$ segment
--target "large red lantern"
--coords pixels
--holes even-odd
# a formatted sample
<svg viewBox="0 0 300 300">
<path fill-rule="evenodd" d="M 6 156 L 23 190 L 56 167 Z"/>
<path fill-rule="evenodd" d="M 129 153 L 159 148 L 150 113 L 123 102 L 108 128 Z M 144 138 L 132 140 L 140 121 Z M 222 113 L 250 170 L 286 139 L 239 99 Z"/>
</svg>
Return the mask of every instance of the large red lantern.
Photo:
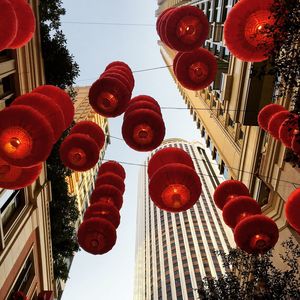
<svg viewBox="0 0 300 300">
<path fill-rule="evenodd" d="M 95 166 L 98 161 L 99 157 L 99 148 L 95 141 L 89 136 L 85 134 L 73 133 L 65 138 L 63 142 L 60 147 L 60 157 L 64 165 L 73 170 L 78 171 L 86 171 L 90 169 Z"/>
<path fill-rule="evenodd" d="M 158 16 L 156 23 L 156 30 L 160 38 L 161 39 L 162 39 L 161 36 L 160 27 L 161 29 L 161 24 L 163 17 L 168 11 L 176 9 L 173 7 L 171 7 L 166 9 Z"/>
<path fill-rule="evenodd" d="M 116 174 L 111 172 L 108 172 L 98 176 L 95 185 L 96 187 L 103 184 L 109 184 L 114 186 L 123 194 L 125 190 L 125 185 L 123 180 L 120 176 Z"/>
<path fill-rule="evenodd" d="M 173 48 L 173 47 L 169 42 L 166 35 L 166 29 L 165 31 L 166 25 L 166 23 L 169 17 L 172 13 L 175 8 L 173 8 L 171 9 L 166 11 L 161 18 L 161 20 L 159 26 L 159 35 L 161 39 L 168 47 Z"/>
<path fill-rule="evenodd" d="M 101 74 L 100 79 L 105 77 L 107 76 L 118 79 L 119 80 L 123 83 L 130 92 L 132 92 L 134 86 L 134 82 L 129 74 L 129 71 L 124 67 L 119 67 L 115 66 L 117 67 L 112 67 L 107 70 L 103 73 Z"/>
<path fill-rule="evenodd" d="M 185 151 L 179 148 L 171 147 L 167 147 L 169 148 L 165 148 L 161 149 L 154 154 L 149 161 L 147 170 L 148 172 L 149 179 L 151 179 L 154 173 L 161 167 L 167 164 L 174 163 L 184 164 L 185 165 L 189 167 L 194 169 L 194 165 L 192 160 L 189 154 Z"/>
<path fill-rule="evenodd" d="M 291 147 L 295 154 L 298 154 L 296 155 L 300 156 L 300 135 L 295 135 L 292 140 L 291 145 Z"/>
<path fill-rule="evenodd" d="M 290 114 L 290 112 L 286 110 L 284 110 L 276 113 L 269 119 L 268 126 L 268 130 L 271 135 L 275 138 L 279 140 L 279 130 L 282 123 L 287 119 Z"/>
<path fill-rule="evenodd" d="M 279 232 L 276 223 L 271 219 L 263 215 L 254 215 L 245 218 L 236 225 L 234 232 L 234 238 L 236 243 L 239 248 L 245 251 L 250 254 L 255 253 L 263 254 L 270 250 L 277 243 L 279 236 Z"/>
<path fill-rule="evenodd" d="M 4 50 L 4 49 L 8 48 L 9 44 L 11 44 L 16 36 L 17 32 L 18 25 L 17 18 L 16 14 L 11 2 L 8 0 L 3 0 L 1 1 L 0 2 L 0 51 Z"/>
<path fill-rule="evenodd" d="M 126 175 L 125 171 L 121 164 L 115 161 L 108 161 L 106 162 L 101 164 L 101 165 L 98 171 L 98 176 L 102 175 L 100 174 L 110 173 L 110 172 L 114 173 L 118 175 L 125 181 Z"/>
<path fill-rule="evenodd" d="M 54 138 L 53 136 L 53 132 L 49 124 L 42 115 L 30 107 L 22 105 L 16 105 L 3 109 L 0 113 L 0 157 L 11 165 L 22 167 L 30 167 L 39 164 L 47 159 L 51 151 Z"/>
<path fill-rule="evenodd" d="M 81 121 L 77 123 L 76 123 L 72 129 L 71 128 L 70 134 L 77 133 L 86 134 L 93 138 L 94 140 L 97 144 L 100 150 L 103 146 L 105 141 L 105 136 L 103 131 L 100 126 L 93 122 L 89 121 Z"/>
<path fill-rule="evenodd" d="M 47 96 L 51 98 L 61 109 L 64 115 L 65 123 L 65 129 L 68 128 L 73 120 L 74 116 L 74 106 L 72 101 L 69 95 L 63 90 L 55 86 L 49 85 L 42 85 L 44 86 L 40 86 L 33 90 L 33 92 L 39 93 Z"/>
<path fill-rule="evenodd" d="M 41 113 L 50 124 L 53 131 L 54 139 L 53 143 L 55 143 L 61 135 L 64 130 L 65 123 L 63 114 L 61 109 L 51 98 L 46 96 L 42 94 L 34 93 L 28 93 L 18 97 L 13 101 L 12 106 L 17 105 L 27 105 L 31 107 Z"/>
<path fill-rule="evenodd" d="M 281 111 L 286 111 L 286 110 L 283 106 L 276 104 L 272 103 L 267 105 L 261 109 L 258 115 L 258 123 L 260 127 L 266 131 L 268 131 L 268 125 L 271 118 L 277 113 Z"/>
<path fill-rule="evenodd" d="M 111 250 L 115 244 L 116 240 L 116 230 L 112 223 L 102 218 L 90 218 L 90 219 L 83 221 L 78 230 L 77 236 L 79 245 L 86 251 L 92 254 L 103 254 Z"/>
<path fill-rule="evenodd" d="M 241 182 L 237 180 L 227 180 L 218 185 L 218 186 L 215 190 L 213 195 L 214 201 L 217 207 L 222 210 L 225 204 L 229 202 L 231 200 L 238 196 L 250 196 L 248 188 Z"/>
<path fill-rule="evenodd" d="M 133 105 L 137 105 L 137 103 L 146 102 L 148 102 L 159 108 L 160 108 L 159 103 L 152 97 L 148 95 L 138 95 L 131 99 L 128 105 L 128 108 L 132 106 Z"/>
<path fill-rule="evenodd" d="M 2 188 L 14 190 L 23 188 L 30 185 L 37 179 L 41 172 L 42 168 L 42 164 L 27 168 L 22 168 L 14 166 L 11 165 L 7 163 L 0 158 L 0 187 Z"/>
<path fill-rule="evenodd" d="M 260 206 L 253 198 L 246 196 L 238 196 L 228 202 L 223 208 L 223 209 L 222 213 L 224 222 L 230 227 L 233 228 L 242 220 L 246 217 L 250 216 L 251 215 L 261 214 L 261 210 Z"/>
<path fill-rule="evenodd" d="M 31 7 L 27 2 L 28 1 L 20 0 L 9 0 L 12 5 L 15 11 L 17 19 L 17 33 L 13 41 L 9 44 L 9 48 L 14 49 L 19 48 L 23 46 L 29 42 L 32 38 L 34 34 L 35 30 L 35 24 L 36 20 Z"/>
<path fill-rule="evenodd" d="M 291 145 L 293 137 L 297 134 L 300 133 L 299 128 L 299 123 L 298 125 L 299 120 L 299 116 L 295 114 L 290 114 L 288 118 L 282 123 L 279 129 L 279 137 L 281 141 L 286 147 L 291 148 Z"/>
<path fill-rule="evenodd" d="M 174 163 L 165 165 L 155 172 L 151 178 L 149 185 L 149 193 L 152 200 L 155 204 L 157 206 L 161 209 L 172 212 L 179 212 L 184 211 L 192 207 L 196 203 L 200 196 L 202 189 L 200 180 L 195 170 L 183 164 Z"/>
<path fill-rule="evenodd" d="M 289 196 L 285 204 L 285 213 L 287 221 L 294 229 L 300 233 L 300 188 L 299 188 L 295 190 L 289 195 Z"/>
<path fill-rule="evenodd" d="M 116 209 L 114 205 L 112 205 L 105 203 L 100 203 L 95 203 L 89 206 L 86 210 L 84 216 L 84 221 L 91 218 L 101 218 L 106 220 L 112 223 L 112 225 L 116 228 L 119 226 L 120 222 L 120 214 L 118 210 L 119 209 Z"/>
<path fill-rule="evenodd" d="M 137 109 L 127 114 L 126 119 L 124 119 L 122 127 L 122 135 L 127 145 L 133 149 L 140 151 L 149 151 L 154 149 L 160 145 L 164 138 L 165 134 L 165 126 L 162 117 L 157 113 L 151 110 L 147 109 Z"/>
<path fill-rule="evenodd" d="M 177 53 L 175 59 L 177 64 L 173 66 L 174 72 L 177 78 L 181 85 L 188 89 L 193 90 L 197 90 L 205 88 L 211 84 L 214 80 L 216 75 L 217 69 L 217 65 L 216 58 L 207 50 L 202 48 L 198 48 L 192 52 Z"/>
<path fill-rule="evenodd" d="M 98 203 L 106 203 L 112 205 L 114 205 L 119 211 L 121 208 L 123 203 L 123 199 L 122 194 L 116 187 L 108 184 L 104 184 L 99 186 L 92 192 L 90 200 L 90 204 Z"/>
<path fill-rule="evenodd" d="M 224 36 L 226 45 L 231 53 L 238 58 L 244 61 L 253 62 L 258 62 L 266 60 L 270 51 L 274 46 L 273 41 L 273 37 L 268 27 L 274 24 L 274 19 L 272 15 L 271 8 L 273 0 L 253 0 L 249 1 L 239 1 L 230 11 L 224 24 Z"/>
<path fill-rule="evenodd" d="M 106 66 L 105 71 L 106 71 L 113 68 L 117 68 L 125 72 L 126 72 L 127 75 L 132 85 L 133 88 L 134 86 L 134 80 L 133 73 L 130 67 L 125 62 L 119 61 L 114 61 L 112 62 Z"/>
</svg>

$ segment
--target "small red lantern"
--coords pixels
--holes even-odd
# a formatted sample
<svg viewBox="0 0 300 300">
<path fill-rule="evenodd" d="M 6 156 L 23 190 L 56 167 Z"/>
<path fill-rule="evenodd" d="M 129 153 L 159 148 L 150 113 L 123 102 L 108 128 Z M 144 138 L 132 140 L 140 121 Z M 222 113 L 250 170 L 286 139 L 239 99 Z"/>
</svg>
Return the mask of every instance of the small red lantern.
<svg viewBox="0 0 300 300">
<path fill-rule="evenodd" d="M 275 113 L 269 120 L 268 127 L 268 129 L 269 133 L 275 138 L 279 140 L 279 130 L 281 125 L 288 117 L 290 113 L 289 111 L 285 110 Z"/>
<path fill-rule="evenodd" d="M 173 49 L 180 51 L 191 51 L 201 46 L 205 41 L 208 36 L 209 30 L 209 25 L 208 20 L 206 16 L 203 11 L 194 6 L 187 5 L 185 6 L 178 7 L 173 10 L 169 12 L 168 16 L 166 19 L 166 24 L 164 28 L 161 29 L 165 31 L 166 39 Z"/>
<path fill-rule="evenodd" d="M 42 164 L 27 168 L 22 168 L 14 166 L 11 165 L 7 163 L 0 158 L 0 187 L 2 188 L 14 190 L 23 188 L 30 185 L 37 179 L 41 172 L 42 168 Z"/>
<path fill-rule="evenodd" d="M 106 203 L 112 205 L 114 205 L 119 211 L 121 208 L 123 203 L 123 199 L 122 194 L 116 187 L 108 184 L 104 184 L 99 186 L 92 192 L 90 200 L 90 204 L 99 203 Z"/>
<path fill-rule="evenodd" d="M 271 118 L 277 113 L 281 111 L 286 111 L 286 110 L 283 106 L 276 104 L 272 103 L 267 105 L 261 109 L 258 115 L 258 123 L 260 127 L 266 131 L 268 131 L 268 125 Z"/>
<path fill-rule="evenodd" d="M 105 136 L 103 131 L 101 127 L 95 123 L 90 121 L 81 121 L 77 123 L 76 123 L 72 129 L 71 128 L 70 134 L 77 133 L 85 134 L 90 136 L 97 144 L 100 150 L 103 146 L 105 141 Z"/>
<path fill-rule="evenodd" d="M 154 154 L 149 161 L 148 166 L 148 175 L 149 179 L 151 179 L 154 173 L 161 167 L 168 164 L 175 163 L 183 164 L 193 169 L 194 169 L 194 165 L 192 160 L 189 154 L 183 150 L 179 148 L 171 147 L 167 147 L 169 148 L 165 148 L 161 149 Z"/>
<path fill-rule="evenodd" d="M 282 123 L 279 129 L 279 136 L 281 141 L 287 148 L 291 148 L 291 145 L 293 137 L 297 134 L 300 133 L 299 128 L 298 122 L 299 120 L 299 116 L 295 114 L 290 114 L 288 118 Z"/>
<path fill-rule="evenodd" d="M 7 0 L 2 0 L 0 3 L 0 51 L 4 50 L 4 49 L 8 48 L 9 44 L 11 44 L 16 36 L 18 27 L 17 17 L 14 9 L 11 2 Z"/>
<path fill-rule="evenodd" d="M 91 218 L 101 218 L 106 220 L 110 222 L 116 228 L 119 226 L 120 222 L 120 214 L 118 210 L 119 209 L 116 209 L 114 205 L 109 204 L 99 202 L 101 203 L 95 203 L 89 206 L 86 211 L 84 215 L 84 221 Z"/>
<path fill-rule="evenodd" d="M 242 220 L 246 217 L 250 216 L 251 215 L 261 214 L 261 209 L 259 205 L 253 198 L 246 196 L 238 196 L 231 200 L 225 205 L 224 205 L 222 213 L 224 222 L 230 227 L 233 228 Z"/>
<path fill-rule="evenodd" d="M 285 213 L 287 221 L 294 229 L 300 233 L 300 217 L 299 219 L 300 213 L 300 188 L 294 190 L 289 196 L 285 204 Z"/>
<path fill-rule="evenodd" d="M 22 167 L 30 167 L 39 164 L 47 159 L 51 151 L 54 138 L 53 136 L 53 132 L 49 124 L 42 115 L 30 107 L 22 105 L 16 105 L 3 109 L 0 113 L 0 157 L 11 165 Z"/>
<path fill-rule="evenodd" d="M 213 197 L 216 205 L 218 208 L 222 210 L 225 204 L 233 199 L 238 196 L 250 196 L 248 188 L 241 182 L 237 180 L 227 180 L 223 182 L 215 189 Z"/>
<path fill-rule="evenodd" d="M 153 175 L 149 183 L 149 193 L 152 200 L 158 208 L 171 212 L 182 212 L 192 207 L 198 200 L 202 191 L 200 179 L 194 169 L 182 164 L 174 163 L 172 164 L 168 164 L 162 167 L 156 172 Z"/>
<path fill-rule="evenodd" d="M 300 135 L 295 135 L 292 140 L 291 145 L 293 152 L 299 156 L 300 156 Z"/>
<path fill-rule="evenodd" d="M 17 33 L 13 41 L 9 44 L 9 48 L 12 49 L 20 48 L 21 47 L 28 43 L 32 38 L 34 34 L 35 30 L 35 24 L 36 20 L 31 7 L 27 2 L 28 1 L 20 0 L 9 0 L 12 5 L 15 11 L 17 19 Z"/>
<path fill-rule="evenodd" d="M 116 230 L 112 224 L 108 221 L 104 219 L 100 218 L 90 218 L 82 223 L 79 228 L 77 235 L 79 244 L 85 251 L 95 255 L 98 254 L 102 254 L 106 253 L 112 249 L 115 244 L 116 240 Z"/>
<path fill-rule="evenodd" d="M 174 72 L 177 78 L 181 85 L 188 89 L 193 90 L 197 90 L 202 89 L 210 85 L 214 80 L 216 75 L 217 69 L 217 65 L 216 58 L 207 50 L 202 48 L 198 48 L 192 52 L 177 53 L 178 58 L 174 57 L 177 63 L 173 66 Z"/>
<path fill-rule="evenodd" d="M 239 248 L 251 254 L 254 253 L 258 253 L 263 254 L 270 250 L 277 243 L 279 236 L 279 232 L 276 223 L 271 219 L 263 215 L 254 215 L 245 218 L 236 225 L 234 232 L 234 238 L 236 243 Z"/>
<path fill-rule="evenodd" d="M 102 175 L 103 174 L 112 172 L 113 173 L 119 175 L 124 181 L 126 177 L 126 175 L 125 171 L 121 164 L 115 161 L 108 161 L 106 162 L 101 164 L 101 165 L 98 171 L 98 176 Z"/>
<path fill-rule="evenodd" d="M 231 53 L 238 58 L 244 61 L 251 62 L 258 62 L 266 60 L 270 51 L 273 47 L 273 37 L 268 28 L 269 26 L 274 24 L 274 19 L 271 12 L 271 7 L 273 3 L 273 0 L 252 0 L 250 1 L 239 1 L 230 11 L 224 24 L 224 36 L 226 45 Z"/>
<path fill-rule="evenodd" d="M 89 136 L 85 134 L 73 133 L 65 138 L 63 142 L 60 147 L 60 157 L 64 165 L 73 170 L 78 171 L 86 171 L 90 169 L 95 166 L 98 161 L 99 157 L 99 148 L 95 141 Z"/>
<path fill-rule="evenodd" d="M 65 123 L 65 129 L 68 128 L 73 120 L 74 116 L 74 106 L 72 101 L 69 95 L 63 90 L 55 86 L 49 85 L 42 85 L 44 86 L 40 86 L 33 90 L 33 92 L 39 93 L 47 96 L 51 98 L 61 109 L 64 115 Z"/>
<path fill-rule="evenodd" d="M 124 194 L 125 189 L 125 185 L 123 180 L 120 176 L 116 174 L 111 172 L 107 172 L 97 177 L 97 179 L 95 185 L 96 187 L 103 184 L 109 184 L 114 186 L 122 193 L 120 194 Z"/>
</svg>

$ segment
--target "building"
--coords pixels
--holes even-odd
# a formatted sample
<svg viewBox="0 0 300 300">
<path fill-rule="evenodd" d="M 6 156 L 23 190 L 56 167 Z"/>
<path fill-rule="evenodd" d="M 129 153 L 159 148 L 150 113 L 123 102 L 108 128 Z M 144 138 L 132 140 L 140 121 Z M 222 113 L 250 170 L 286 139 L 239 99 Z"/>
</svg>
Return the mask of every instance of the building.
<svg viewBox="0 0 300 300">
<path fill-rule="evenodd" d="M 217 277 L 225 272 L 220 257 L 213 251 L 218 250 L 227 251 L 234 246 L 233 235 L 229 227 L 223 223 L 221 212 L 214 204 L 212 196 L 215 187 L 225 179 L 220 175 L 217 167 L 211 164 L 208 152 L 201 142 L 195 142 L 191 143 L 180 139 L 169 139 L 164 141 L 158 149 L 168 147 L 178 147 L 183 149 L 192 157 L 196 171 L 199 175 L 202 183 L 202 193 L 198 202 L 189 210 L 179 213 L 171 213 L 158 209 L 151 200 L 148 193 L 148 184 L 147 165 L 150 158 L 157 150 L 153 151 L 146 163 L 146 167 L 143 167 L 140 171 L 138 187 L 137 235 L 136 244 L 136 264 L 134 300 L 146 299 L 197 299 L 198 296 L 196 290 L 200 286 L 202 277 L 211 276 Z"/>
<path fill-rule="evenodd" d="M 38 299 L 38 295 L 44 299 L 53 299 L 54 281 L 52 257 L 49 205 L 51 198 L 51 186 L 47 178 L 45 163 L 37 181 L 29 187 L 19 190 L 10 190 L 0 189 L 0 299 L 11 300 L 15 292 L 22 291 L 30 299 Z M 43 64 L 41 53 L 39 28 L 37 27 L 34 37 L 26 46 L 16 50 L 5 50 L 0 52 L 0 110 L 9 105 L 17 96 L 29 92 L 45 82 Z M 38 8 L 39 1 L 29 0 L 38 22 L 39 19 Z"/>
<path fill-rule="evenodd" d="M 205 43 L 204 47 L 215 55 L 218 65 L 218 70 L 215 80 L 208 88 L 197 91 L 192 91 L 182 87 L 176 78 L 170 66 L 169 70 L 190 112 L 200 131 L 201 137 L 205 138 L 206 146 L 210 148 L 212 157 L 218 165 L 220 172 L 227 179 L 238 179 L 247 185 L 253 198 L 261 204 L 263 213 L 272 218 L 278 225 L 280 232 L 279 243 L 291 235 L 300 242 L 299 235 L 287 224 L 284 214 L 284 203 L 290 193 L 300 185 L 299 169 L 293 168 L 292 164 L 284 161 L 287 149 L 279 142 L 263 131 L 257 124 L 257 115 L 260 109 L 267 104 L 272 103 L 274 92 L 274 78 L 270 75 L 258 76 L 256 71 L 260 69 L 262 63 L 252 63 L 244 62 L 231 55 L 226 46 L 223 36 L 224 21 L 230 10 L 237 1 L 233 0 L 204 0 L 192 1 L 167 0 L 159 1 L 156 15 L 158 15 L 165 9 L 172 6 L 193 5 L 203 10 L 209 20 L 210 26 L 209 36 Z M 171 66 L 176 52 L 159 40 L 161 54 L 167 65 Z M 291 100 L 287 97 L 279 99 L 277 103 L 282 105 L 290 111 Z"/>
</svg>

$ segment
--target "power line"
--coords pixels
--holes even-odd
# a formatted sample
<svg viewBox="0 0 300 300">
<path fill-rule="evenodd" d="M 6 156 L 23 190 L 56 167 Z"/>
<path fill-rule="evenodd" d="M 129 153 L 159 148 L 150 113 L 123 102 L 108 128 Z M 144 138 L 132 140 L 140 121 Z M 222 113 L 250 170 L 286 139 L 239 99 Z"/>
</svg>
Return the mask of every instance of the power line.
<svg viewBox="0 0 300 300">
<path fill-rule="evenodd" d="M 136 26 L 147 27 L 152 27 L 157 26 L 153 24 L 139 23 L 128 23 L 110 22 L 94 22 L 76 21 L 63 21 L 62 24 L 72 24 L 89 25 L 100 25 L 117 26 L 133 26 L 138 27 Z"/>
</svg>

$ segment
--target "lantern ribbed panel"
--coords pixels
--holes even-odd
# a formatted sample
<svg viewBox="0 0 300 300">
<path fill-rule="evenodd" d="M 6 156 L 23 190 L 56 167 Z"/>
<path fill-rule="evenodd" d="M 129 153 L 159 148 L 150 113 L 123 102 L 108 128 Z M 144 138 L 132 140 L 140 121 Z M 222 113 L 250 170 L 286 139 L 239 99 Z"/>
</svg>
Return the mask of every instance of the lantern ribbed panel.
<svg viewBox="0 0 300 300">
<path fill-rule="evenodd" d="M 268 128 L 269 134 L 270 134 L 275 138 L 279 140 L 279 130 L 281 125 L 288 117 L 290 113 L 291 112 L 287 111 L 283 110 L 284 111 L 280 111 L 272 115 L 272 116 L 269 120 L 268 124 Z"/>
<path fill-rule="evenodd" d="M 285 204 L 285 213 L 287 221 L 294 229 L 300 233 L 300 188 L 299 188 L 295 190 L 289 195 L 287 200 Z"/>
<path fill-rule="evenodd" d="M 172 7 L 165 9 L 158 17 L 156 23 L 156 30 L 161 40 L 162 40 L 161 36 L 161 32 L 160 31 L 162 19 L 163 17 L 168 11 L 176 9 L 173 7 Z"/>
<path fill-rule="evenodd" d="M 113 66 L 106 70 L 105 69 L 105 73 L 109 71 L 113 71 L 117 73 L 119 73 L 126 77 L 129 82 L 130 86 L 131 93 L 134 87 L 135 81 L 131 69 L 121 65 L 119 66 Z"/>
<path fill-rule="evenodd" d="M 129 105 L 124 114 L 124 119 L 126 119 L 128 114 L 133 111 L 139 109 L 149 109 L 157 113 L 161 116 L 162 116 L 161 112 L 160 107 L 155 104 L 148 101 L 144 101 L 142 100 L 140 101 L 136 101 L 130 105 Z"/>
<path fill-rule="evenodd" d="M 299 133 L 299 127 L 298 123 L 299 119 L 299 116 L 295 114 L 290 114 L 288 118 L 283 122 L 279 128 L 279 137 L 281 141 L 287 148 L 291 148 L 292 146 L 291 147 L 292 140 L 295 135 L 295 134 Z"/>
<path fill-rule="evenodd" d="M 97 177 L 95 184 L 96 187 L 103 184 L 109 184 L 114 186 L 122 193 L 120 194 L 124 194 L 125 189 L 125 185 L 123 180 L 120 176 L 116 174 L 111 172 L 107 172 Z"/>
<path fill-rule="evenodd" d="M 114 173 L 118 175 L 124 180 L 125 180 L 126 176 L 125 170 L 120 163 L 119 163 L 115 161 L 108 161 L 106 162 L 101 164 L 101 165 L 98 171 L 98 176 L 101 176 L 99 175 L 107 173 L 111 172 Z"/>
<path fill-rule="evenodd" d="M 158 102 L 159 101 L 157 101 L 152 97 L 148 95 L 138 95 L 131 99 L 128 105 L 129 108 L 132 105 L 136 105 L 137 101 L 138 103 L 144 101 L 145 101 L 153 104 L 160 108 L 160 106 Z"/>
<path fill-rule="evenodd" d="M 265 106 L 261 109 L 258 115 L 258 123 L 260 127 L 266 131 L 268 130 L 268 125 L 270 120 L 275 113 L 282 111 L 286 111 L 286 110 L 283 106 L 276 104 L 272 103 Z"/>
<path fill-rule="evenodd" d="M 133 88 L 126 74 L 122 74 L 122 72 L 115 69 L 115 67 L 113 67 L 101 74 L 102 75 L 98 78 L 101 79 L 106 77 L 113 78 L 114 78 L 122 82 L 123 85 L 127 88 L 128 92 L 130 92 L 131 93 Z"/>
</svg>

